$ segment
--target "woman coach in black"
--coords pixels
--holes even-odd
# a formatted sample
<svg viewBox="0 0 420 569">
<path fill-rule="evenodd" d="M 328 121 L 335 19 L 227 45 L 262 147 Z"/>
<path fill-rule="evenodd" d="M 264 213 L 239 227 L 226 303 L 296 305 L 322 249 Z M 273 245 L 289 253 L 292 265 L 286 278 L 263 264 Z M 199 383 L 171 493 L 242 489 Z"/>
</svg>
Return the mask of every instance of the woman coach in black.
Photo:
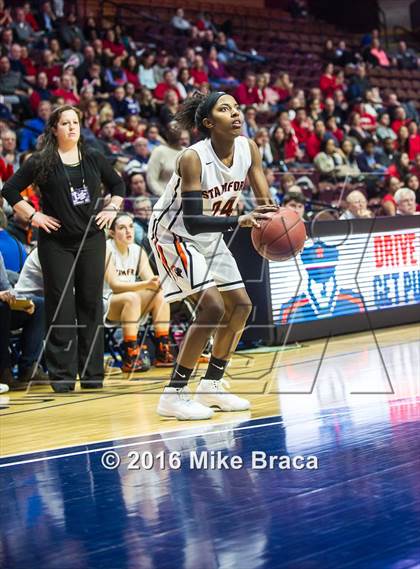
<svg viewBox="0 0 420 569">
<path fill-rule="evenodd" d="M 82 388 L 102 388 L 104 373 L 103 369 L 102 296 L 105 260 L 105 237 L 103 229 L 111 223 L 120 207 L 125 191 L 124 183 L 104 157 L 96 151 L 85 148 L 80 136 L 80 111 L 74 107 L 66 105 L 58 108 L 53 112 L 47 125 L 40 148 L 3 187 L 2 194 L 18 213 L 29 220 L 33 226 L 39 228 L 39 256 L 43 272 L 47 329 L 45 354 L 52 387 L 56 392 L 66 392 L 74 390 L 76 375 L 80 376 Z M 30 204 L 22 199 L 20 192 L 32 183 L 37 183 L 41 193 L 43 213 L 36 212 Z M 112 195 L 111 202 L 103 209 L 101 182 Z"/>
</svg>

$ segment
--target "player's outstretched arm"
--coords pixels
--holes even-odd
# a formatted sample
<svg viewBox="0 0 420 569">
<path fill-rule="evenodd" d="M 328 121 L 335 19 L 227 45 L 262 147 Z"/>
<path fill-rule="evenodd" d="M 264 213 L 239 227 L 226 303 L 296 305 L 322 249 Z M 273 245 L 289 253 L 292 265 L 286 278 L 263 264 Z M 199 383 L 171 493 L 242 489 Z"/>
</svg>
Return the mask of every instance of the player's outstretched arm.
<svg viewBox="0 0 420 569">
<path fill-rule="evenodd" d="M 255 196 L 258 205 L 275 205 L 270 193 L 268 185 L 263 171 L 261 155 L 256 144 L 253 140 L 249 140 L 251 152 L 252 163 L 248 173 L 249 180 Z"/>
</svg>

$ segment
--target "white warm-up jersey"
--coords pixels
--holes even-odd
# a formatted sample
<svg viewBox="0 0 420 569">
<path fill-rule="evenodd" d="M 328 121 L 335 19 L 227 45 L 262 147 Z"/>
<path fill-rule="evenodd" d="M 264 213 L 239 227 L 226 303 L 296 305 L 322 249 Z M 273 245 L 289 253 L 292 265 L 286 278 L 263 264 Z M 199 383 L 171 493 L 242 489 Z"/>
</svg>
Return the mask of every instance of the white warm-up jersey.
<svg viewBox="0 0 420 569">
<path fill-rule="evenodd" d="M 113 240 L 109 239 L 107 242 L 107 256 L 111 253 L 115 264 L 116 272 L 120 281 L 131 283 L 136 282 L 137 276 L 142 250 L 140 246 L 134 243 L 130 244 L 128 248 L 128 254 L 124 256 L 120 253 Z M 105 281 L 104 286 L 104 297 L 109 296 L 112 292 L 108 284 Z"/>
<path fill-rule="evenodd" d="M 233 162 L 231 167 L 226 166 L 217 156 L 212 146 L 210 138 L 206 138 L 188 148 L 197 153 L 201 163 L 201 189 L 203 201 L 203 214 L 213 216 L 228 216 L 235 215 L 235 209 L 245 184 L 246 177 L 252 161 L 249 142 L 246 137 L 240 136 L 235 139 Z M 155 205 L 151 221 L 152 225 L 152 235 L 164 230 L 169 231 L 181 237 L 206 246 L 214 242 L 215 233 L 204 233 L 194 236 L 188 233 L 183 221 L 181 190 L 181 179 L 177 172 L 174 172 L 163 194 Z"/>
</svg>

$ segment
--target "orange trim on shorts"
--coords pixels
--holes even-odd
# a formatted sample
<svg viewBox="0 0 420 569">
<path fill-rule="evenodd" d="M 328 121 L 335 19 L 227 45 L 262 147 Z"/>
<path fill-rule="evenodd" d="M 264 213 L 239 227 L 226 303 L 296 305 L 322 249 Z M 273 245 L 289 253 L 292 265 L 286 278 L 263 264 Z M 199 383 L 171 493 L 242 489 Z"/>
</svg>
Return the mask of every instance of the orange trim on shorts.
<svg viewBox="0 0 420 569">
<path fill-rule="evenodd" d="M 188 260 L 182 245 L 181 244 L 178 239 L 175 239 L 174 244 L 175 242 L 175 247 L 183 265 L 185 271 L 188 276 L 187 268 L 188 270 Z"/>
</svg>

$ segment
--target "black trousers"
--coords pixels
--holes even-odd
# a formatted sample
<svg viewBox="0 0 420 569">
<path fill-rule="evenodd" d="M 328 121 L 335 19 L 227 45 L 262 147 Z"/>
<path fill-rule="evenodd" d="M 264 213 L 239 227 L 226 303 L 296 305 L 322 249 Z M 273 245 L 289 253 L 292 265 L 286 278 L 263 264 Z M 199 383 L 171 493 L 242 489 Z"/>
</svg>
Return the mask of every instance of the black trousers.
<svg viewBox="0 0 420 569">
<path fill-rule="evenodd" d="M 54 238 L 41 231 L 38 245 L 39 257 L 43 272 L 46 316 L 46 334 L 45 357 L 50 378 L 52 382 L 62 381 L 70 384 L 74 384 L 78 372 L 82 382 L 102 382 L 104 373 L 103 305 L 102 299 L 105 259 L 105 236 L 103 231 L 86 238 L 83 244 L 79 242 L 74 244 Z"/>
</svg>

